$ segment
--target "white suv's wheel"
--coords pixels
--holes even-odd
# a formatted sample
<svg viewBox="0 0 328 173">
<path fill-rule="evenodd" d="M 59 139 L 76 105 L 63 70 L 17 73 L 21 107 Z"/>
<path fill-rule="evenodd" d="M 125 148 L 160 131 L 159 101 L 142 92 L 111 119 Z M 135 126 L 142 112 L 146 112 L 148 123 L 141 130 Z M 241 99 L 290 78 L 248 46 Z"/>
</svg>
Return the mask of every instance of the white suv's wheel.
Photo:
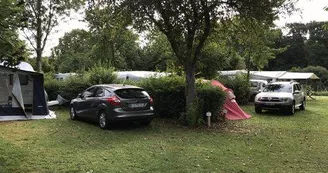
<svg viewBox="0 0 328 173">
<path fill-rule="evenodd" d="M 295 111 L 295 103 L 293 103 L 289 108 L 289 113 L 290 115 L 294 115 Z"/>
<path fill-rule="evenodd" d="M 300 105 L 300 110 L 305 110 L 306 105 L 306 101 L 305 98 L 302 102 L 301 107 Z"/>
</svg>

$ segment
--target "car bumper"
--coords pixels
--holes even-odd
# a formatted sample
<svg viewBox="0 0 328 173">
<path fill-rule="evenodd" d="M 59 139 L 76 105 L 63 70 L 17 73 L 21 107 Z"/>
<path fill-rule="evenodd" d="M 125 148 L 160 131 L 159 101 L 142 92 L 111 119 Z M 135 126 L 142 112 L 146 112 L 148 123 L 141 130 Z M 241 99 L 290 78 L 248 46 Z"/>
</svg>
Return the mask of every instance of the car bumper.
<svg viewBox="0 0 328 173">
<path fill-rule="evenodd" d="M 135 111 L 126 111 L 120 108 L 116 108 L 118 109 L 115 109 L 108 114 L 108 119 L 112 121 L 129 120 L 139 120 L 150 119 L 154 117 L 154 112 L 152 108 L 147 110 Z"/>
<path fill-rule="evenodd" d="M 292 104 L 293 103 L 285 102 L 256 102 L 258 103 L 254 103 L 255 107 L 260 108 L 266 110 L 276 110 L 285 109 L 289 108 Z"/>
</svg>

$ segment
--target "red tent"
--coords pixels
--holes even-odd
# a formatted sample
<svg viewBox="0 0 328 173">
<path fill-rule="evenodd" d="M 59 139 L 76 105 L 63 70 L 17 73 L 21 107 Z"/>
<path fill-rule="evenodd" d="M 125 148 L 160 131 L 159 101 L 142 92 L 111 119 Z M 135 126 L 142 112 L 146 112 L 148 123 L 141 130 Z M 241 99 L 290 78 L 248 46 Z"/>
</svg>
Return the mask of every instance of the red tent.
<svg viewBox="0 0 328 173">
<path fill-rule="evenodd" d="M 212 86 L 216 86 L 220 88 L 227 93 L 227 94 L 225 102 L 223 106 L 224 110 L 223 110 L 225 114 L 225 118 L 231 120 L 238 120 L 251 118 L 251 116 L 243 111 L 239 106 L 235 99 L 235 95 L 234 95 L 232 90 L 226 87 L 218 81 L 214 80 L 212 80 L 211 83 Z"/>
</svg>

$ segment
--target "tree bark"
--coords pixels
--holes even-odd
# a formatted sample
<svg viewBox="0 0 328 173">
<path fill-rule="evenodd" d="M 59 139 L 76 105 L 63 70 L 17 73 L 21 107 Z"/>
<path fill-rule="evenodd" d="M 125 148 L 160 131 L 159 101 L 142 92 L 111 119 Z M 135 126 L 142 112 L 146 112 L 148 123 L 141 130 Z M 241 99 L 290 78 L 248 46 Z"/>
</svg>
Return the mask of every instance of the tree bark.
<svg viewBox="0 0 328 173">
<path fill-rule="evenodd" d="M 196 92 L 195 75 L 195 65 L 194 65 L 191 63 L 186 63 L 185 67 L 186 79 L 186 87 L 185 91 L 186 99 L 186 109 L 189 111 L 194 102 L 196 97 Z"/>
<path fill-rule="evenodd" d="M 42 22 L 40 14 L 41 14 L 41 6 L 42 0 L 37 0 L 36 8 L 37 14 L 37 25 L 36 42 L 36 51 L 37 55 L 36 60 L 36 70 L 37 72 L 41 72 L 42 70 L 42 44 Z"/>
</svg>

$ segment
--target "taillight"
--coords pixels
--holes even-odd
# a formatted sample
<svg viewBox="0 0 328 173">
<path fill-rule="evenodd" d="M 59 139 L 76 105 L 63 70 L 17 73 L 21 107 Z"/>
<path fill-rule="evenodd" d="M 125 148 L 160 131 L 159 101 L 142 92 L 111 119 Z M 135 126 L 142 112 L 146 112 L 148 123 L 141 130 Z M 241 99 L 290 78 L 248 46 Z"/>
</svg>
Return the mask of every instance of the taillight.
<svg viewBox="0 0 328 173">
<path fill-rule="evenodd" d="M 150 105 L 153 105 L 154 101 L 152 98 L 152 97 L 149 96 L 150 101 Z"/>
<path fill-rule="evenodd" d="M 115 106 L 119 106 L 121 102 L 121 101 L 117 96 L 113 96 L 107 99 L 107 100 L 111 105 Z"/>
</svg>

